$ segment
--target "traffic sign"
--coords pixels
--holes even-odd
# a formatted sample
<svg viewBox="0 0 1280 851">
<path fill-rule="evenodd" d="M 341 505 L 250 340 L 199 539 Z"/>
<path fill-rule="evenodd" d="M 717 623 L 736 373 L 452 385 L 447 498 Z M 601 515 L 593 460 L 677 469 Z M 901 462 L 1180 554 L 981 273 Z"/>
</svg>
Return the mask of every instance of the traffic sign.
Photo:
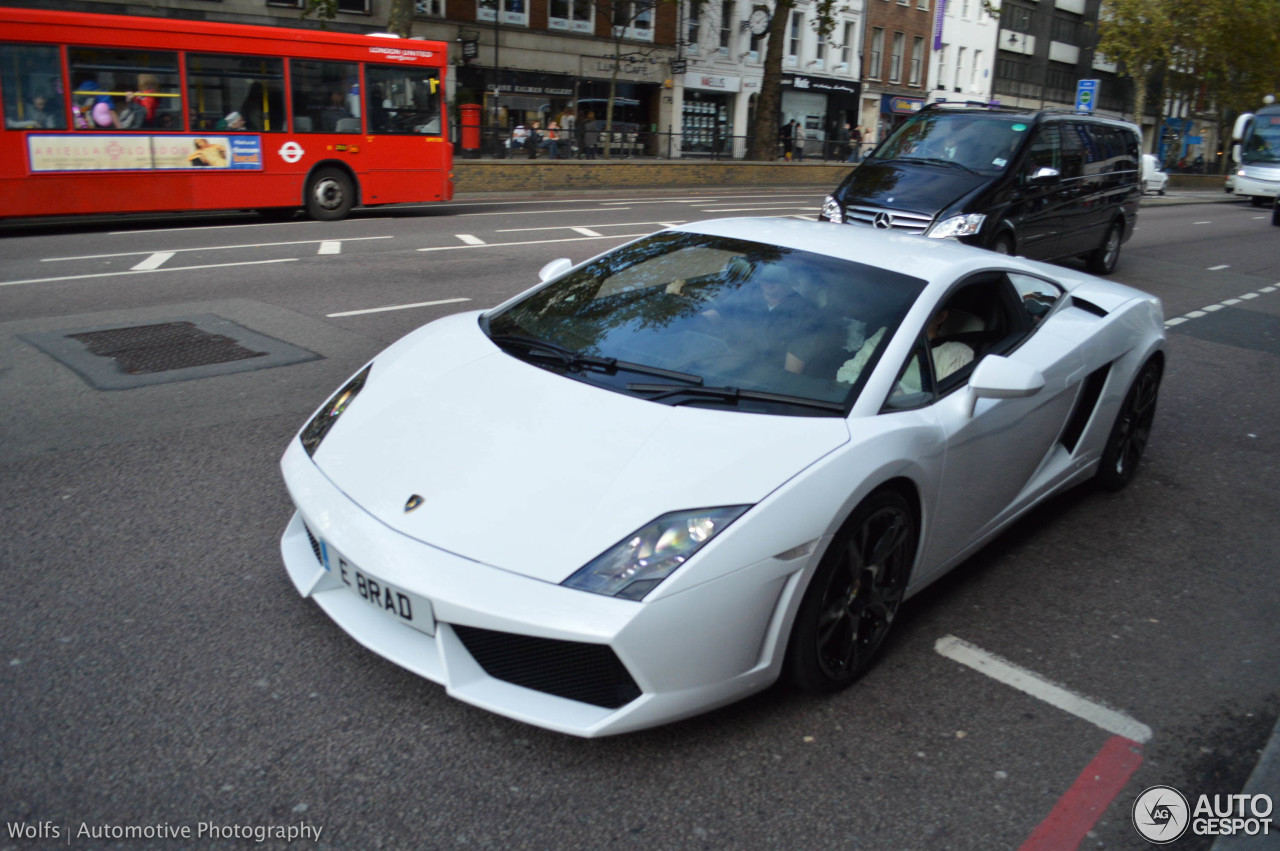
<svg viewBox="0 0 1280 851">
<path fill-rule="evenodd" d="M 1095 104 L 1100 82 L 1098 79 L 1080 79 L 1078 83 L 1075 108 L 1077 111 L 1092 112 Z"/>
</svg>

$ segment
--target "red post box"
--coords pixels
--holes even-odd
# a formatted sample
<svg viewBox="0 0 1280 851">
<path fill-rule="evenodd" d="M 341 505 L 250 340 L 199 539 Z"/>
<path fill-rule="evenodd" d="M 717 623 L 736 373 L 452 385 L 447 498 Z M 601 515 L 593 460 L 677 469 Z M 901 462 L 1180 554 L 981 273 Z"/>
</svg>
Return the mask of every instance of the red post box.
<svg viewBox="0 0 1280 851">
<path fill-rule="evenodd" d="M 481 129 L 480 118 L 482 107 L 477 104 L 463 104 L 458 107 L 461 114 L 461 146 L 463 150 L 479 150 L 481 143 Z"/>
</svg>

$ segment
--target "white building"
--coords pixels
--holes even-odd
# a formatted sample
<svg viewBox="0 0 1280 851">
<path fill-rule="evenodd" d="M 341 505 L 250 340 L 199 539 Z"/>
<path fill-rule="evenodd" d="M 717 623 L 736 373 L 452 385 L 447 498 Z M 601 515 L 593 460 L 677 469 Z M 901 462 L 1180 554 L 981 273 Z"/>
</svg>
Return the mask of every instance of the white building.
<svg viewBox="0 0 1280 851">
<path fill-rule="evenodd" d="M 995 63 L 999 29 L 998 0 L 991 4 L 997 14 L 989 13 L 983 0 L 935 0 L 935 26 L 928 75 L 929 102 L 946 101 L 988 101 L 992 98 Z"/>
</svg>

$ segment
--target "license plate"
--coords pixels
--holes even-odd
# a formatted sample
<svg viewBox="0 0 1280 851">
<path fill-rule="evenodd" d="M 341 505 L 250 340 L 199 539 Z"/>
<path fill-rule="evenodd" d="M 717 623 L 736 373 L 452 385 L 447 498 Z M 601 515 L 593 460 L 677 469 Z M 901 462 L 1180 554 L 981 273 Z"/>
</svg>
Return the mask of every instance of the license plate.
<svg viewBox="0 0 1280 851">
<path fill-rule="evenodd" d="M 326 567 L 332 566 L 334 573 L 353 593 L 388 617 L 428 635 L 435 635 L 435 626 L 433 610 L 428 600 L 368 574 L 326 545 L 324 551 Z"/>
</svg>

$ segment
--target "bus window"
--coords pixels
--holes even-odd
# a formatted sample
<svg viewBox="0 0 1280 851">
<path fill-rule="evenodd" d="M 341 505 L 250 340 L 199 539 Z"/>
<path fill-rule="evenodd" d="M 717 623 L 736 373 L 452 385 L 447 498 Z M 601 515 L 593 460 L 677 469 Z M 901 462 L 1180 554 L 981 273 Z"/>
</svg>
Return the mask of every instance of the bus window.
<svg viewBox="0 0 1280 851">
<path fill-rule="evenodd" d="M 426 68 L 370 65 L 365 67 L 368 90 L 369 133 L 412 134 L 440 135 L 441 131 L 440 112 L 441 95 L 438 70 Z"/>
<path fill-rule="evenodd" d="M 208 54 L 188 54 L 187 59 L 187 85 L 188 107 L 192 130 L 239 130 L 247 132 L 282 132 L 286 131 L 283 101 L 283 61 L 277 58 L 254 57 Z"/>
<path fill-rule="evenodd" d="M 65 118 L 59 52 L 57 47 L 45 46 L 0 45 L 0 88 L 3 92 L 5 125 L 9 129 L 65 129 Z"/>
<path fill-rule="evenodd" d="M 70 50 L 70 67 L 73 84 L 72 98 L 76 129 L 95 130 L 182 130 L 182 124 L 176 53 L 168 52 L 76 47 Z"/>
<path fill-rule="evenodd" d="M 291 60 L 290 67 L 295 132 L 360 132 L 360 107 L 358 95 L 358 66 L 354 63 Z"/>
</svg>

